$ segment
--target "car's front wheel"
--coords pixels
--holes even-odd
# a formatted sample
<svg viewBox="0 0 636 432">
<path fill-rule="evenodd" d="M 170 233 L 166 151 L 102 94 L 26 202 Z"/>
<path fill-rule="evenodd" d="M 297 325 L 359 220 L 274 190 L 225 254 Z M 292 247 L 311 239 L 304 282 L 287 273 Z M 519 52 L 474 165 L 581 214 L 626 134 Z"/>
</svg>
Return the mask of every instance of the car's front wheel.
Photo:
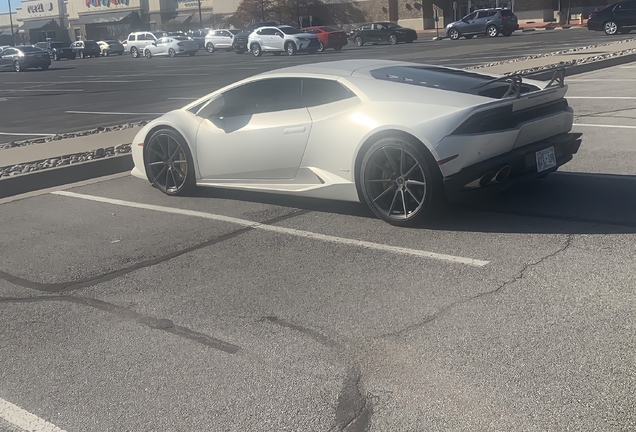
<svg viewBox="0 0 636 432">
<path fill-rule="evenodd" d="M 144 160 L 147 176 L 152 185 L 168 195 L 183 195 L 195 187 L 195 177 L 192 158 L 188 145 L 180 135 L 171 129 L 160 129 L 153 134 L 144 146 L 145 154 Z"/>
<path fill-rule="evenodd" d="M 360 47 L 364 45 L 364 43 L 363 39 L 359 36 L 357 36 L 356 38 L 355 36 L 354 42 L 356 45 L 356 46 Z"/>
<path fill-rule="evenodd" d="M 287 42 L 285 45 L 285 49 L 286 53 L 290 56 L 292 56 L 296 54 L 296 45 L 292 42 Z"/>
<path fill-rule="evenodd" d="M 453 40 L 458 40 L 460 36 L 460 34 L 458 30 L 454 28 L 451 28 L 448 33 L 450 39 Z"/>
<path fill-rule="evenodd" d="M 431 170 L 438 168 L 433 166 L 424 155 L 420 144 L 410 137 L 405 135 L 397 135 L 378 139 L 366 152 L 363 158 L 359 172 L 358 181 L 364 200 L 369 207 L 378 217 L 391 224 L 405 227 L 414 226 L 420 223 L 428 216 L 432 216 L 437 205 L 442 199 L 440 175 Z"/>
<path fill-rule="evenodd" d="M 213 44 L 210 42 L 206 44 L 206 51 L 209 53 L 213 53 L 215 52 L 215 48 Z"/>
<path fill-rule="evenodd" d="M 176 51 L 172 48 L 170 48 L 168 52 L 169 57 L 173 57 L 172 58 L 176 57 Z"/>
<path fill-rule="evenodd" d="M 254 57 L 260 57 L 262 54 L 262 50 L 260 44 L 256 43 L 252 43 L 252 44 L 250 47 L 250 51 Z"/>
<path fill-rule="evenodd" d="M 392 45 L 398 44 L 397 43 L 397 39 L 396 35 L 392 34 L 388 36 L 388 43 Z"/>
<path fill-rule="evenodd" d="M 148 49 L 147 48 L 144 52 L 144 56 L 148 59 L 151 59 L 153 55 L 152 56 L 152 52 Z"/>
<path fill-rule="evenodd" d="M 486 32 L 489 38 L 490 37 L 497 37 L 499 33 L 499 32 L 498 28 L 494 25 L 491 25 L 487 27 Z"/>
<path fill-rule="evenodd" d="M 616 22 L 614 21 L 609 21 L 605 23 L 603 27 L 605 34 L 610 35 L 615 35 L 618 31 L 618 26 Z"/>
<path fill-rule="evenodd" d="M 139 56 L 139 52 L 137 48 L 135 47 L 131 47 L 130 52 L 132 57 L 134 58 L 138 58 Z"/>
</svg>

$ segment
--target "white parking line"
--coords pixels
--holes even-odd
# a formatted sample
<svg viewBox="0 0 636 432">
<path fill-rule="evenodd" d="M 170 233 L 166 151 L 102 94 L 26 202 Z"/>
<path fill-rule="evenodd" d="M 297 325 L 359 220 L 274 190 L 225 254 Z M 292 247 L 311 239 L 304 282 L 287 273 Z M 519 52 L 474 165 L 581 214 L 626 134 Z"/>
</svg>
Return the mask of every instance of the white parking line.
<svg viewBox="0 0 636 432">
<path fill-rule="evenodd" d="M 42 89 L 38 88 L 40 89 L 30 89 L 32 90 L 24 89 L 0 89 L 0 91 L 13 93 L 14 92 L 82 92 L 85 90 L 83 89 Z"/>
<path fill-rule="evenodd" d="M 65 113 L 72 114 L 81 114 L 102 115 L 162 115 L 165 113 L 142 113 L 120 112 L 102 112 L 82 111 L 65 111 Z"/>
<path fill-rule="evenodd" d="M 573 124 L 573 126 L 593 127 L 606 128 L 613 128 L 632 129 L 636 129 L 636 126 L 626 125 L 618 125 L 598 124 Z"/>
<path fill-rule="evenodd" d="M 197 98 L 179 97 L 169 97 L 171 98 L 167 98 L 167 100 L 188 100 L 193 101 L 199 99 Z"/>
<path fill-rule="evenodd" d="M 272 225 L 267 225 L 252 221 L 216 214 L 183 209 L 139 203 L 76 193 L 67 191 L 55 191 L 51 194 L 128 207 L 209 219 L 267 231 L 339 244 L 370 249 L 398 254 L 439 260 L 478 267 L 483 267 L 489 264 L 489 261 L 480 260 L 413 249 L 387 245 L 365 241 L 339 237 Z"/>
<path fill-rule="evenodd" d="M 608 96 L 596 97 L 576 96 L 566 96 L 566 99 L 605 99 L 614 100 L 612 99 L 621 100 L 636 100 L 636 97 L 629 97 L 631 96 L 623 97 L 612 97 Z"/>
<path fill-rule="evenodd" d="M 0 135 L 17 136 L 55 136 L 56 134 L 36 133 L 14 133 L 4 132 L 0 132 Z"/>
<path fill-rule="evenodd" d="M 0 418 L 13 425 L 25 431 L 34 432 L 65 432 L 65 431 L 33 414 L 1 398 L 0 399 Z"/>
<path fill-rule="evenodd" d="M 627 78 L 625 79 L 605 78 L 601 79 L 585 78 L 569 78 L 568 77 L 567 82 L 604 82 L 608 83 L 613 82 L 631 82 L 636 81 L 636 79 L 631 79 Z"/>
</svg>

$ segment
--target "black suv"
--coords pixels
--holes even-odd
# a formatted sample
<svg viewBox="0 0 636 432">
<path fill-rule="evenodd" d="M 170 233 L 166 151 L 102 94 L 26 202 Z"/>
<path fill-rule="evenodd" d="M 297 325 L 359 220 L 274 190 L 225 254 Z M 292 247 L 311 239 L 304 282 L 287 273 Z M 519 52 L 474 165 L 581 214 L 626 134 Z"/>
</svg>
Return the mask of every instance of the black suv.
<svg viewBox="0 0 636 432">
<path fill-rule="evenodd" d="M 248 51 L 247 44 L 249 35 L 256 29 L 261 27 L 270 26 L 278 26 L 278 24 L 274 22 L 261 22 L 257 23 L 252 23 L 245 29 L 240 33 L 234 36 L 233 40 L 232 49 L 238 54 L 242 54 Z"/>
<path fill-rule="evenodd" d="M 627 1 L 613 4 L 597 12 L 590 14 L 587 24 L 587 29 L 598 31 L 602 30 L 608 35 L 614 35 L 617 33 L 629 33 L 632 29 L 636 28 L 636 1 Z"/>
<path fill-rule="evenodd" d="M 50 57 L 57 61 L 61 60 L 63 58 L 73 60 L 76 58 L 76 54 L 70 46 L 70 44 L 65 42 L 51 40 L 53 41 L 39 42 L 34 45 L 41 49 L 48 51 Z"/>
</svg>

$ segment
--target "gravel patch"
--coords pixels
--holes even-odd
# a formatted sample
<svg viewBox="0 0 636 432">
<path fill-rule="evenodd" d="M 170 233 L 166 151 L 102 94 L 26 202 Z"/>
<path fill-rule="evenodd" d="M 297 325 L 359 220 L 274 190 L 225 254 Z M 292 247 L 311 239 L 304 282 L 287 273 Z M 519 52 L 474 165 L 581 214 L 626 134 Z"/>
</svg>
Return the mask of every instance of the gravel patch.
<svg viewBox="0 0 636 432">
<path fill-rule="evenodd" d="M 94 129 L 76 132 L 57 134 L 53 136 L 42 138 L 36 138 L 9 142 L 11 143 L 0 144 L 0 150 L 26 146 L 33 144 L 39 144 L 66 139 L 90 135 L 116 131 L 137 127 L 142 127 L 149 123 L 149 121 L 141 121 L 139 122 L 132 122 L 119 125 L 104 127 L 98 127 Z"/>
<path fill-rule="evenodd" d="M 41 160 L 22 164 L 0 167 L 0 179 L 42 170 L 94 160 L 110 157 L 131 152 L 131 144 L 121 144 L 113 147 L 101 148 L 91 151 L 66 155 L 54 158 Z"/>
</svg>

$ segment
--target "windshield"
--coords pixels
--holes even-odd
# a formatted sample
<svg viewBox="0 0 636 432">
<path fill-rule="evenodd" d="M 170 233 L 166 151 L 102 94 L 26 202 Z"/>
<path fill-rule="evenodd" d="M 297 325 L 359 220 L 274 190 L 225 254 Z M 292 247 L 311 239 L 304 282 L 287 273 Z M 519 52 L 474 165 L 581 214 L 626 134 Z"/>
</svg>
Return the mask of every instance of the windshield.
<svg viewBox="0 0 636 432">
<path fill-rule="evenodd" d="M 61 48 L 66 47 L 66 44 L 62 43 L 63 42 L 59 42 L 57 43 L 52 43 L 50 44 L 51 48 Z"/>
<path fill-rule="evenodd" d="M 38 48 L 30 46 L 27 46 L 23 47 L 18 48 L 23 52 L 41 52 L 42 50 Z"/>
<path fill-rule="evenodd" d="M 400 28 L 402 28 L 402 27 L 396 24 L 392 23 L 386 23 L 384 24 L 387 28 L 391 29 Z"/>
<path fill-rule="evenodd" d="M 334 32 L 341 31 L 338 29 L 333 27 L 329 27 L 327 26 L 325 27 L 321 27 L 322 30 L 328 32 Z"/>
<path fill-rule="evenodd" d="M 174 36 L 173 39 L 180 41 L 184 41 L 189 40 L 189 38 L 185 36 Z"/>
<path fill-rule="evenodd" d="M 293 34 L 304 33 L 299 30 L 295 28 L 291 27 L 280 27 L 280 30 L 284 32 L 286 34 Z"/>
</svg>

